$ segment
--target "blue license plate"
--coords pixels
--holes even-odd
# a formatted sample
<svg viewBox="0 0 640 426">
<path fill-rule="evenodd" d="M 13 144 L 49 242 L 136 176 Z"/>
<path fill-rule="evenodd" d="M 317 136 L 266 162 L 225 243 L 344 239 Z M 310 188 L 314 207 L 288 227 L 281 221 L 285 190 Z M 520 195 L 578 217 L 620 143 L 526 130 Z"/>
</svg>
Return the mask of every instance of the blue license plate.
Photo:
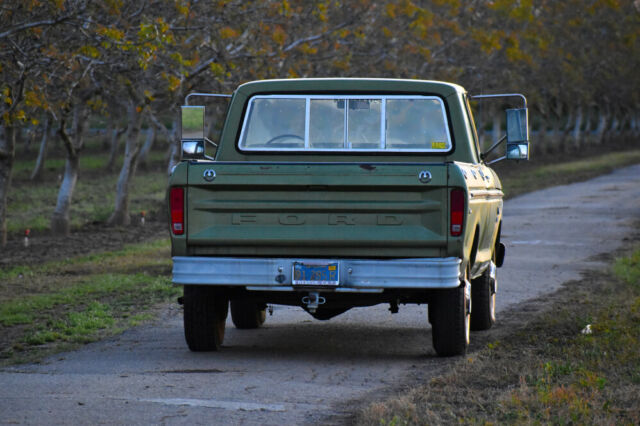
<svg viewBox="0 0 640 426">
<path fill-rule="evenodd" d="M 294 285 L 321 286 L 339 286 L 339 262 L 323 263 L 312 263 L 294 262 L 293 266 L 292 283 Z"/>
</svg>

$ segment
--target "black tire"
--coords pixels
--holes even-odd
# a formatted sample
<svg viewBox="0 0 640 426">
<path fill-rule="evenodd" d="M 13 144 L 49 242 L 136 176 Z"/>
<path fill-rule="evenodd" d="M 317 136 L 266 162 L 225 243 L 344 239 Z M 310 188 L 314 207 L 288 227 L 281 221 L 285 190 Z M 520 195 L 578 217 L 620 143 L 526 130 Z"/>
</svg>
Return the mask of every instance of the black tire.
<svg viewBox="0 0 640 426">
<path fill-rule="evenodd" d="M 241 329 L 254 329 L 260 327 L 265 322 L 266 316 L 266 309 L 263 303 L 260 303 L 248 300 L 232 300 L 230 305 L 232 321 L 236 328 Z"/>
<path fill-rule="evenodd" d="M 495 322 L 495 284 L 490 273 L 491 266 L 484 271 L 482 275 L 471 282 L 471 292 L 473 304 L 473 308 L 471 314 L 471 330 L 476 331 L 487 330 L 491 328 Z"/>
<path fill-rule="evenodd" d="M 453 289 L 439 290 L 435 293 L 434 298 L 429 304 L 428 308 L 430 313 L 429 317 L 432 327 L 432 338 L 434 348 L 439 357 L 449 356 L 464 355 L 469 344 L 470 324 L 470 302 L 469 298 L 466 294 L 464 281 L 459 287 Z"/>
<path fill-rule="evenodd" d="M 225 324 L 228 313 L 229 301 L 225 296 L 215 291 L 215 289 L 207 286 L 184 285 L 184 328 L 185 338 L 188 346 L 191 351 L 215 351 L 219 349 L 223 343 L 225 331 Z"/>
</svg>

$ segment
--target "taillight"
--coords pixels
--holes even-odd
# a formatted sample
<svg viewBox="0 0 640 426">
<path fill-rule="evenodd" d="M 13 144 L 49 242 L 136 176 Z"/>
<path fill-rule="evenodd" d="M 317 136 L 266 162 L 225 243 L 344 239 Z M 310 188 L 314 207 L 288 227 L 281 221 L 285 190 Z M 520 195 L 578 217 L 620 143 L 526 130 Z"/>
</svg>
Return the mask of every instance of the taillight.
<svg viewBox="0 0 640 426">
<path fill-rule="evenodd" d="M 450 230 L 451 236 L 459 236 L 462 234 L 464 217 L 465 201 L 465 192 L 460 189 L 452 189 L 450 196 Z"/>
<path fill-rule="evenodd" d="M 182 235 L 184 232 L 184 188 L 178 187 L 173 187 L 170 191 L 169 201 L 170 205 L 171 221 L 171 229 L 174 235 Z"/>
</svg>

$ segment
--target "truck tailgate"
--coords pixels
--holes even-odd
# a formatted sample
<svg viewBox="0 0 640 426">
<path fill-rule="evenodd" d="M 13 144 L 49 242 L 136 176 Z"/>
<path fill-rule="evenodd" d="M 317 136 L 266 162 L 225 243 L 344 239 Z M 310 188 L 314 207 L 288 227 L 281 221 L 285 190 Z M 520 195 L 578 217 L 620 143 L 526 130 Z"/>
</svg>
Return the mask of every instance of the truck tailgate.
<svg viewBox="0 0 640 426">
<path fill-rule="evenodd" d="M 188 170 L 187 242 L 191 255 L 273 256 L 289 257 L 293 256 L 410 257 L 429 257 L 442 255 L 446 247 L 448 223 L 447 164 L 327 164 L 255 163 L 191 163 Z M 418 179 L 421 171 L 430 172 L 431 180 L 425 184 Z"/>
</svg>

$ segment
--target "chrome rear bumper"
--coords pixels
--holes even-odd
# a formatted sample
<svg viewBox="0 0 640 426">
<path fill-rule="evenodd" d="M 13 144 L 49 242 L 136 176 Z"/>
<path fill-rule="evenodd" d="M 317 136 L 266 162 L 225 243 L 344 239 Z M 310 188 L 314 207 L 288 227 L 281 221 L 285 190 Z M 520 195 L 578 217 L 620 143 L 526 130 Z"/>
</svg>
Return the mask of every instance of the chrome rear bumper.
<svg viewBox="0 0 640 426">
<path fill-rule="evenodd" d="M 328 291 L 343 292 L 381 292 L 387 289 L 423 289 L 454 288 L 460 285 L 459 272 L 461 262 L 460 258 L 420 258 L 383 260 L 363 259 L 308 259 L 286 258 L 242 258 L 220 257 L 173 257 L 173 283 L 183 285 L 243 286 L 250 290 L 275 291 L 293 291 L 297 288 L 308 288 L 292 285 L 292 271 L 294 262 L 339 262 L 339 286 L 321 286 Z"/>
</svg>

